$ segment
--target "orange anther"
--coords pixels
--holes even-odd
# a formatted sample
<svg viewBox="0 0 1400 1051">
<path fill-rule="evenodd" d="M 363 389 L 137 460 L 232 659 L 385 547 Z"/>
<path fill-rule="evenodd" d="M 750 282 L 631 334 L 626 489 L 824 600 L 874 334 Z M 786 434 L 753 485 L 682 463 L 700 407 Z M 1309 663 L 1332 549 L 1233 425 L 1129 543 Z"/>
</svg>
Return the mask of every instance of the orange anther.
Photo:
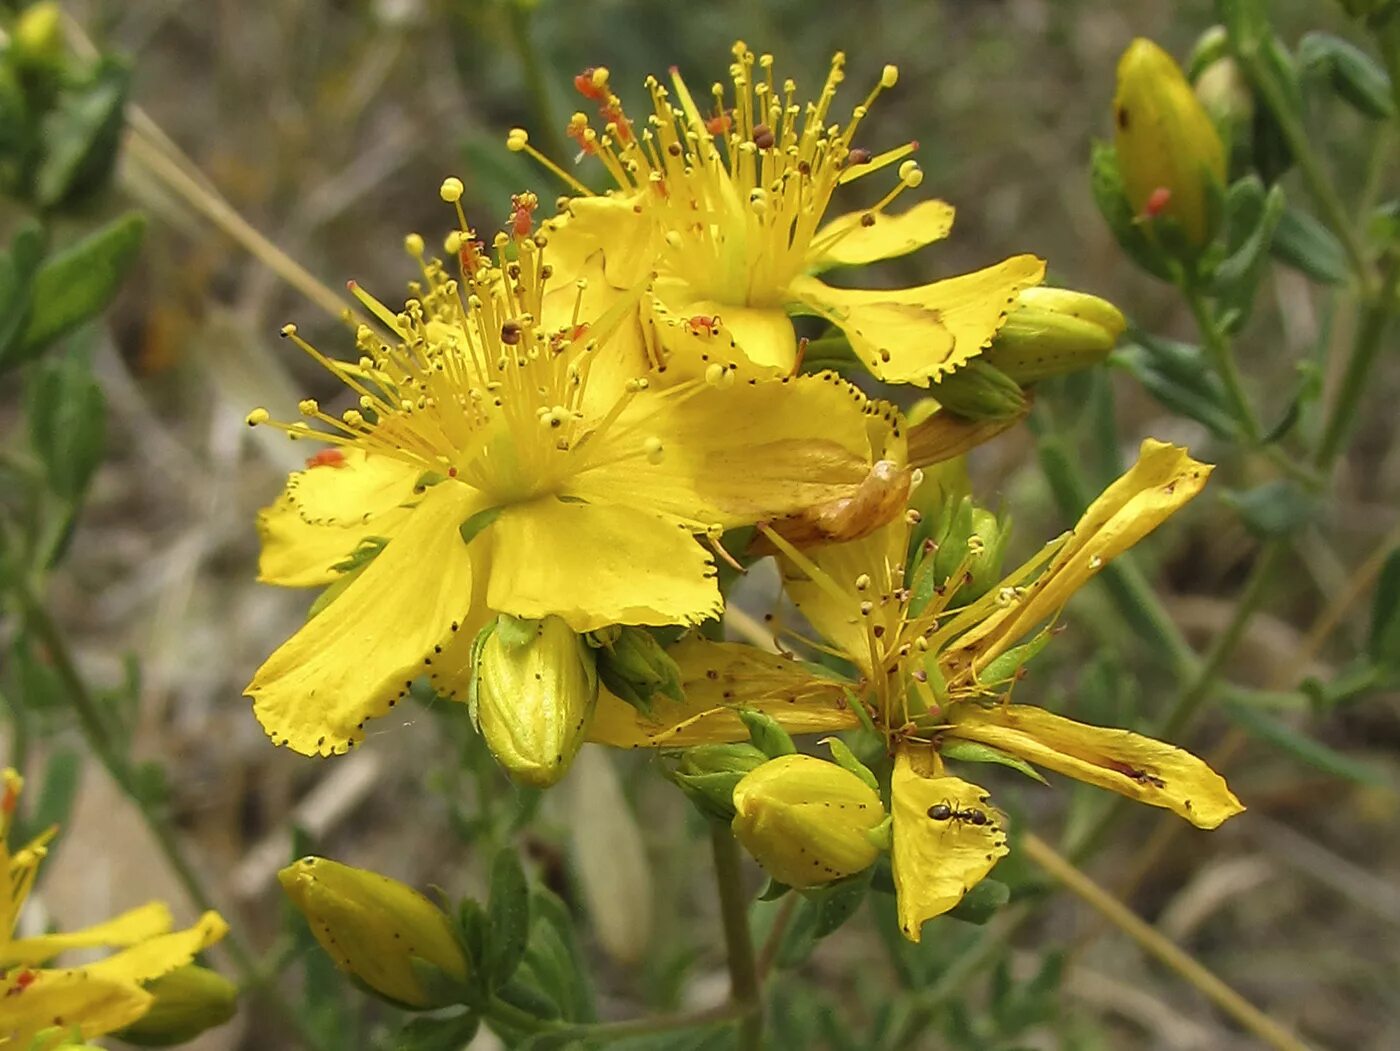
<svg viewBox="0 0 1400 1051">
<path fill-rule="evenodd" d="M 345 466 L 345 457 L 342 450 L 335 448 L 330 448 L 319 451 L 306 459 L 306 468 L 312 468 L 326 466 L 339 468 Z"/>
</svg>

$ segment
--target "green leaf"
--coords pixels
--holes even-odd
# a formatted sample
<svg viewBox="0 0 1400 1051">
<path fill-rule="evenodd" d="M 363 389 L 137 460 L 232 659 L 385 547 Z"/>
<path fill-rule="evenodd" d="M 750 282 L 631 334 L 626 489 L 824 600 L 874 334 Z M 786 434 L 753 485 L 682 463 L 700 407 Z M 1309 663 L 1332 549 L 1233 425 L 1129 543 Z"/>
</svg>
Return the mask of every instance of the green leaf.
<svg viewBox="0 0 1400 1051">
<path fill-rule="evenodd" d="M 1341 779 L 1369 785 L 1383 785 L 1389 782 L 1383 773 L 1368 765 L 1358 761 L 1313 738 L 1259 709 L 1233 701 L 1226 701 L 1223 707 L 1228 717 L 1248 733 L 1290 755 L 1307 765 Z"/>
<path fill-rule="evenodd" d="M 22 225 L 13 236 L 9 251 L 0 255 L 0 369 L 10 367 L 24 360 L 15 347 L 16 339 L 28 320 L 33 285 L 44 250 L 44 237 L 42 227 L 31 221 Z"/>
<path fill-rule="evenodd" d="M 101 390 L 91 375 L 85 356 L 75 351 L 44 363 L 29 378 L 26 390 L 27 411 L 31 445 L 46 467 L 48 485 L 54 493 L 74 504 L 80 499 L 102 455 L 105 436 L 105 401 Z"/>
<path fill-rule="evenodd" d="M 504 510 L 505 506 L 497 506 L 476 512 L 460 525 L 459 531 L 464 543 L 469 545 L 475 537 L 495 522 Z"/>
<path fill-rule="evenodd" d="M 477 1014 L 469 1010 L 445 1016 L 441 1015 L 420 1016 L 412 1019 L 393 1036 L 393 1051 L 462 1051 L 474 1038 L 479 1028 L 480 1020 Z"/>
<path fill-rule="evenodd" d="M 1091 188 L 1095 202 L 1119 245 L 1129 257 L 1147 272 L 1163 280 L 1172 280 L 1172 270 L 1159 248 L 1146 236 L 1129 203 L 1119 169 L 1115 149 L 1109 144 L 1095 141 L 1091 156 Z"/>
<path fill-rule="evenodd" d="M 864 783 L 874 791 L 879 792 L 879 784 L 874 774 L 865 764 L 861 762 L 844 742 L 838 738 L 832 737 L 826 740 L 836 764 L 846 770 L 856 775 Z"/>
<path fill-rule="evenodd" d="M 514 974 L 525 954 L 530 926 L 530 897 L 528 883 L 516 851 L 506 847 L 499 852 L 493 864 L 487 913 L 488 919 L 485 966 L 487 983 L 493 987 L 505 983 Z"/>
<path fill-rule="evenodd" d="M 1367 54 L 1341 38 L 1323 32 L 1310 32 L 1299 41 L 1298 62 L 1303 72 L 1326 80 L 1335 93 L 1362 115 L 1373 120 L 1389 120 L 1394 114 L 1390 79 L 1383 68 Z"/>
<path fill-rule="evenodd" d="M 532 889 L 532 914 L 535 918 L 531 931 L 524 970 L 528 968 L 537 976 L 542 987 L 553 991 L 564 1016 L 573 1021 L 590 1021 L 597 1017 L 593 993 L 586 962 L 577 941 L 576 926 L 567 908 L 559 898 L 547 889 L 537 886 Z"/>
<path fill-rule="evenodd" d="M 1010 889 L 1005 883 L 992 879 L 984 878 L 967 892 L 959 903 L 946 914 L 951 917 L 975 925 L 984 925 L 1010 900 Z"/>
<path fill-rule="evenodd" d="M 838 929 L 854 916 L 864 901 L 871 885 L 872 868 L 838 881 L 808 895 L 808 901 L 815 909 L 814 939 L 821 940 Z"/>
<path fill-rule="evenodd" d="M 57 749 L 49 758 L 44 768 L 37 803 L 29 819 L 30 826 L 37 829 L 44 829 L 54 825 L 65 825 L 72 809 L 79 783 L 82 766 L 82 756 L 73 750 Z"/>
<path fill-rule="evenodd" d="M 111 222 L 47 260 L 34 278 L 30 314 L 15 351 L 20 360 L 28 360 L 59 338 L 100 314 L 113 299 L 138 251 L 144 234 L 145 218 L 138 213 L 130 212 Z"/>
<path fill-rule="evenodd" d="M 790 892 L 792 888 L 788 885 L 770 878 L 764 889 L 757 897 L 756 901 L 767 902 L 777 900 Z"/>
<path fill-rule="evenodd" d="M 995 748 L 981 743 L 946 737 L 938 750 L 946 758 L 964 762 L 989 763 L 1005 766 L 1014 769 L 1043 784 L 1049 784 L 1043 776 L 1024 760 Z"/>
<path fill-rule="evenodd" d="M 1284 192 L 1276 185 L 1264 195 L 1262 183 L 1252 175 L 1231 187 L 1232 199 L 1238 187 L 1247 186 L 1250 200 L 1244 207 L 1249 212 L 1247 233 L 1231 230 L 1231 252 L 1212 274 L 1211 285 L 1225 309 L 1235 312 L 1235 319 L 1228 331 L 1237 331 L 1247 318 L 1264 271 L 1270 244 L 1285 207 Z M 1227 220 L 1227 226 L 1237 218 L 1243 223 L 1247 219 L 1242 215 Z M 1238 235 L 1240 239 L 1237 245 L 1234 238 Z"/>
<path fill-rule="evenodd" d="M 123 122 L 123 111 L 131 75 L 125 64 L 108 57 L 86 82 L 62 89 L 54 107 L 41 121 L 40 138 L 45 149 L 35 174 L 35 198 L 42 207 L 52 208 L 62 203 L 91 196 L 104 188 L 115 165 Z"/>
<path fill-rule="evenodd" d="M 1400 547 L 1389 553 L 1378 578 L 1372 608 L 1371 623 L 1366 646 L 1366 651 L 1371 660 L 1377 664 L 1392 670 L 1400 670 Z"/>
<path fill-rule="evenodd" d="M 1270 251 L 1275 258 L 1320 283 L 1332 285 L 1342 285 L 1348 280 L 1349 270 L 1345 249 L 1327 227 L 1307 213 L 1290 207 L 1284 208 L 1270 245 Z"/>
<path fill-rule="evenodd" d="M 1125 369 L 1136 378 L 1151 395 L 1166 408 L 1200 422 L 1218 437 L 1229 440 L 1235 436 L 1237 428 L 1219 381 L 1206 363 L 1199 348 L 1188 344 L 1139 334 L 1136 343 L 1123 346 L 1110 355 L 1110 362 Z"/>
<path fill-rule="evenodd" d="M 1229 491 L 1222 495 L 1222 502 L 1234 509 L 1251 532 L 1263 538 L 1283 537 L 1295 532 L 1313 518 L 1317 510 L 1316 499 L 1291 479 L 1278 479 L 1245 491 Z"/>
</svg>

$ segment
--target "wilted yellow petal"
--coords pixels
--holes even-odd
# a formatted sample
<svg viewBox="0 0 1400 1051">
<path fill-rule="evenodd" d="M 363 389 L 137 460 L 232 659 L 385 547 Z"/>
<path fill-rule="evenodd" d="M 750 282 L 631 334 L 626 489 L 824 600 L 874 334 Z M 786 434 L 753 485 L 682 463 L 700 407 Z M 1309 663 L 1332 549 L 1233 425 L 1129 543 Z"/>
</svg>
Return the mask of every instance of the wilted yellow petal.
<svg viewBox="0 0 1400 1051">
<path fill-rule="evenodd" d="M 228 933 L 228 925 L 216 911 L 206 911 L 192 927 L 151 938 L 81 969 L 92 977 L 121 981 L 142 982 L 159 977 L 190 962 L 195 955 L 222 939 Z"/>
<path fill-rule="evenodd" d="M 588 740 L 620 748 L 671 747 L 747 740 L 749 732 L 735 711 L 739 707 L 754 708 L 771 716 L 790 733 L 840 732 L 860 726 L 859 718 L 849 707 L 846 685 L 782 654 L 770 653 L 745 644 L 715 642 L 691 636 L 666 651 L 677 662 L 686 701 L 678 704 L 658 693 L 652 697 L 652 715 L 648 719 L 630 705 L 601 689 Z"/>
<path fill-rule="evenodd" d="M 983 706 L 971 702 L 952 706 L 947 717 L 954 727 L 947 734 L 986 744 L 1081 781 L 1103 787 L 1148 804 L 1169 809 L 1197 826 L 1210 829 L 1244 810 L 1223 779 L 1201 759 L 1179 748 L 1126 730 L 1082 724 L 1034 706 L 1010 705 Z"/>
<path fill-rule="evenodd" d="M 133 982 L 92 975 L 85 967 L 61 970 L 13 971 L 0 982 L 0 1046 L 12 1047 L 17 1051 L 27 1051 L 37 1033 L 56 1025 L 77 1028 L 84 1038 L 96 1037 L 123 1028 L 140 1018 L 150 1007 L 154 998 Z"/>
<path fill-rule="evenodd" d="M 463 623 L 473 597 L 473 561 L 458 526 L 479 508 L 477 493 L 454 482 L 433 486 L 398 534 L 339 596 L 267 659 L 245 692 L 254 700 L 254 712 L 272 739 L 306 755 L 342 753 L 363 738 L 363 721 L 387 713 L 417 675 L 428 673 L 435 646 L 448 644 L 459 630 L 470 632 L 477 626 Z"/>
<path fill-rule="evenodd" d="M 839 216 L 822 227 L 816 234 L 808 251 L 808 270 L 815 272 L 836 266 L 857 266 L 904 255 L 946 237 L 953 225 L 954 207 L 946 202 L 930 198 L 900 213 L 858 211 Z"/>
<path fill-rule="evenodd" d="M 900 929 L 910 941 L 920 942 L 922 923 L 955 907 L 972 887 L 982 880 L 1008 851 L 1003 816 L 989 805 L 989 797 L 983 788 L 952 776 L 926 777 L 917 772 L 908 752 L 897 753 L 891 784 L 893 831 L 893 867 Z M 959 815 L 984 814 L 987 822 L 979 825 Z M 945 817 L 931 808 L 943 806 L 950 813 Z"/>
<path fill-rule="evenodd" d="M 712 558 L 684 524 L 668 517 L 611 504 L 593 504 L 546 497 L 507 508 L 493 527 L 495 542 L 487 600 L 490 608 L 530 619 L 556 614 L 578 633 L 613 624 L 658 625 L 693 623 L 719 615 L 722 609 Z"/>
<path fill-rule="evenodd" d="M 126 946 L 163 934 L 170 929 L 173 921 L 168 907 L 163 902 L 150 902 L 106 921 L 80 930 L 50 934 L 15 940 L 0 948 L 0 969 L 20 964 L 37 965 L 68 949 L 97 946 Z"/>
<path fill-rule="evenodd" d="M 1049 565 L 1014 600 L 993 612 L 956 641 L 943 658 L 951 671 L 963 671 L 970 663 L 977 671 L 1044 621 L 1058 612 L 1073 594 L 1109 562 L 1143 538 L 1201 491 L 1213 467 L 1193 460 L 1183 448 L 1148 439 L 1143 442 L 1137 463 L 1100 495 L 1086 511 L 1068 539 L 1051 542 L 1059 547 Z"/>
<path fill-rule="evenodd" d="M 416 489 L 423 470 L 388 456 L 348 448 L 338 466 L 329 463 L 294 472 L 288 479 L 286 494 L 306 522 L 313 525 L 359 527 L 369 525 L 379 516 L 416 502 L 421 495 Z"/>
<path fill-rule="evenodd" d="M 767 528 L 795 547 L 806 548 L 814 545 L 847 543 L 867 536 L 906 512 L 912 479 L 912 470 L 895 460 L 878 460 L 871 468 L 866 478 L 853 493 L 768 522 Z M 755 536 L 748 551 L 754 554 L 767 554 L 779 550 L 777 543 L 763 533 Z"/>
<path fill-rule="evenodd" d="M 807 275 L 794 279 L 789 290 L 802 307 L 823 317 L 843 330 L 855 352 L 878 379 L 927 387 L 936 377 L 949 373 L 984 350 L 1004 321 L 1017 293 L 1043 279 L 1044 261 L 1030 255 L 1020 255 L 980 271 L 906 289 L 884 290 L 856 290 L 835 288 Z"/>
<path fill-rule="evenodd" d="M 1014 416 L 973 421 L 940 408 L 910 427 L 908 434 L 908 458 L 911 467 L 925 467 L 951 460 L 992 439 L 1021 422 L 1020 418 Z"/>
</svg>

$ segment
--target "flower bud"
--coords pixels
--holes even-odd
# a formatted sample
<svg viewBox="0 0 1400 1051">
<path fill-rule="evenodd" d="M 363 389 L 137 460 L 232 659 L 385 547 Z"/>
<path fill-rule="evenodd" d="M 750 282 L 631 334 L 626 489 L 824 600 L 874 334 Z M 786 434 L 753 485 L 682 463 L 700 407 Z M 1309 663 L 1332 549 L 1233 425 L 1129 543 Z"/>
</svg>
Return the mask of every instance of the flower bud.
<svg viewBox="0 0 1400 1051">
<path fill-rule="evenodd" d="M 55 67 L 62 61 L 64 48 L 62 36 L 60 6 L 51 0 L 44 0 L 26 8 L 20 15 L 14 26 L 12 40 L 13 52 L 19 64 L 26 67 Z"/>
<path fill-rule="evenodd" d="M 140 1046 L 168 1046 L 189 1041 L 203 1031 L 223 1024 L 233 1017 L 236 1008 L 237 986 L 217 972 L 190 963 L 145 984 L 146 991 L 154 995 L 155 1001 L 138 1021 L 115 1034 L 123 1041 Z"/>
<path fill-rule="evenodd" d="M 678 702 L 684 701 L 684 694 L 681 688 L 679 667 L 652 634 L 644 628 L 631 626 L 614 626 L 610 640 L 599 639 L 593 632 L 594 641 L 600 644 L 596 654 L 598 677 L 607 689 L 645 714 L 649 712 L 653 696 L 658 692 Z"/>
<path fill-rule="evenodd" d="M 987 592 L 1000 578 L 1008 531 L 991 512 L 976 506 L 966 496 L 959 500 L 949 500 L 944 503 L 928 534 L 931 544 L 916 565 L 912 580 L 911 610 L 917 614 L 925 608 L 936 593 L 943 596 L 950 587 L 953 592 L 944 605 L 958 605 L 974 600 Z"/>
<path fill-rule="evenodd" d="M 418 891 L 394 879 L 310 855 L 279 871 L 278 878 L 289 898 L 307 920 L 315 937 L 340 969 L 349 973 L 371 992 L 399 1006 L 414 1009 L 432 1009 L 459 1002 L 471 966 L 447 915 Z"/>
<path fill-rule="evenodd" d="M 934 397 L 949 411 L 971 420 L 1003 420 L 1019 418 L 1027 411 L 1027 403 L 1019 384 L 984 359 L 980 358 L 971 361 L 941 379 L 933 390 Z"/>
<path fill-rule="evenodd" d="M 680 752 L 680 762 L 670 777 L 700 811 L 710 817 L 728 822 L 735 818 L 733 798 L 734 789 L 747 773 L 769 761 L 769 757 L 752 744 L 701 744 Z"/>
<path fill-rule="evenodd" d="M 834 764 L 802 753 L 772 759 L 742 777 L 732 795 L 736 813 L 731 826 L 737 838 L 774 880 L 800 890 L 816 887 L 861 871 L 873 864 L 880 853 L 875 830 L 885 822 L 886 814 L 879 796 L 857 775 Z"/>
<path fill-rule="evenodd" d="M 541 789 L 557 782 L 565 774 L 582 743 L 598 697 L 598 678 L 594 652 L 562 619 L 552 616 L 539 620 L 520 619 L 503 614 L 477 638 L 471 706 L 476 723 L 492 753 L 516 781 Z"/>
<path fill-rule="evenodd" d="M 1167 53 L 1150 41 L 1140 37 L 1132 42 L 1119 61 L 1115 110 L 1117 162 L 1128 200 L 1136 214 L 1153 220 L 1174 219 L 1188 244 L 1198 250 L 1212 238 L 1215 224 L 1210 205 L 1211 183 L 1222 184 L 1225 177 L 1225 154 L 1219 135 L 1179 67 Z"/>
<path fill-rule="evenodd" d="M 1034 287 L 1023 290 L 1018 296 L 1002 328 L 980 360 L 997 368 L 1018 384 L 1024 385 L 1092 366 L 1103 361 L 1127 325 L 1123 316 L 1110 302 L 1088 294 L 1062 289 Z"/>
</svg>

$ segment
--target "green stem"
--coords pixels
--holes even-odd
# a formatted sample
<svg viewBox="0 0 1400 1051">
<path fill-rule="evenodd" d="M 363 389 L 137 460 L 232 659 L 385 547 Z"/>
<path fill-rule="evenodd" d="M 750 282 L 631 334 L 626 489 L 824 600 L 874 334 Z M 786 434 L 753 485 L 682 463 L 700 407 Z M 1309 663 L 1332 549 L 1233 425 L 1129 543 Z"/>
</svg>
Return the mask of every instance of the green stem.
<svg viewBox="0 0 1400 1051">
<path fill-rule="evenodd" d="M 735 1020 L 746 1012 L 733 1002 L 708 1010 L 605 1023 L 569 1023 L 551 1019 L 542 1019 L 514 1005 L 494 998 L 485 1010 L 484 1015 L 488 1022 L 494 1021 L 512 1029 L 533 1033 L 548 1033 L 583 1041 L 614 1041 L 626 1038 L 696 1029 Z"/>
<path fill-rule="evenodd" d="M 530 32 L 530 5 L 520 0 L 506 0 L 505 7 L 512 44 L 521 65 L 522 76 L 529 99 L 529 107 L 538 129 L 531 128 L 531 134 L 543 140 L 546 155 L 561 161 L 570 155 L 560 132 L 550 100 L 546 77 Z"/>
<path fill-rule="evenodd" d="M 731 986 L 731 1000 L 743 1012 L 739 1025 L 739 1051 L 761 1051 L 763 1044 L 763 1014 L 760 984 L 747 913 L 748 901 L 743 887 L 741 854 L 737 842 L 728 827 L 718 823 L 711 823 L 711 842 Z"/>
<path fill-rule="evenodd" d="M 1243 386 L 1243 381 L 1230 344 L 1221 331 L 1210 305 L 1196 281 L 1188 280 L 1183 283 L 1182 290 L 1191 310 L 1201 336 L 1204 348 L 1222 382 L 1234 413 L 1250 446 L 1258 447 L 1262 433 L 1258 420 Z"/>
<path fill-rule="evenodd" d="M 178 833 L 168 816 L 152 807 L 128 759 L 115 748 L 109 723 L 78 670 L 63 635 L 27 582 L 18 578 L 14 590 L 20 602 L 27 627 L 46 650 L 90 748 L 116 784 L 137 807 L 168 866 L 192 903 L 202 912 L 216 909 L 194 866 L 185 853 Z M 255 989 L 282 1017 L 306 1047 L 323 1048 L 319 1038 L 305 1027 L 303 1020 L 258 967 L 253 954 L 232 931 L 221 943 L 246 986 Z"/>
<path fill-rule="evenodd" d="M 1317 466 L 1324 473 L 1329 472 L 1342 451 L 1354 425 L 1358 406 L 1365 393 L 1371 370 L 1377 359 L 1382 346 L 1382 338 L 1393 311 L 1397 289 L 1397 278 L 1400 274 L 1400 256 L 1392 254 L 1386 257 L 1379 287 L 1375 294 L 1364 298 L 1362 312 L 1353 346 L 1340 387 L 1327 418 L 1316 457 Z"/>
</svg>

